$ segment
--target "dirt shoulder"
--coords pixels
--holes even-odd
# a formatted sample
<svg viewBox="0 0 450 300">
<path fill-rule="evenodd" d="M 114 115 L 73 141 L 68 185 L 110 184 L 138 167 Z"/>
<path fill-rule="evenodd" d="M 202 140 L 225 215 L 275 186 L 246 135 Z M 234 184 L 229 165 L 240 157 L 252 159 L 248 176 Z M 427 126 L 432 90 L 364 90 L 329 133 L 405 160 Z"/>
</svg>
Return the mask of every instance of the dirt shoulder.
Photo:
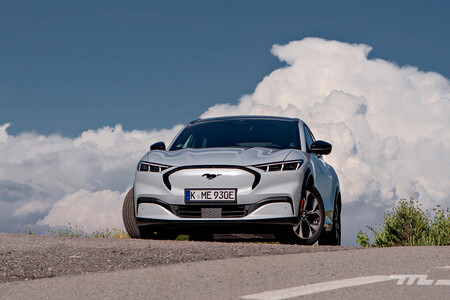
<svg viewBox="0 0 450 300">
<path fill-rule="evenodd" d="M 75 238 L 8 234 L 0 233 L 0 282 L 7 282 L 59 276 L 143 268 L 150 266 L 165 265 L 186 262 L 192 262 L 252 256 L 339 251 L 358 248 L 348 247 L 316 246 L 305 246 L 258 243 L 232 242 L 202 242 L 142 240 L 109 238 Z"/>
</svg>

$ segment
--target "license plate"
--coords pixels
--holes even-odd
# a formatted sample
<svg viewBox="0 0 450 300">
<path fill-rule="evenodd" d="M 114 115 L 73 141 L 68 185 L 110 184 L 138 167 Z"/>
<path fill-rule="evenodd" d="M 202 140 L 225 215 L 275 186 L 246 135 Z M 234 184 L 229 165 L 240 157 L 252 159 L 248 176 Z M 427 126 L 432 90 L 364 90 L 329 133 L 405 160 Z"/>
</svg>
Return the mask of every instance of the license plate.
<svg viewBox="0 0 450 300">
<path fill-rule="evenodd" d="M 205 201 L 209 201 L 214 202 L 212 201 L 231 202 L 236 202 L 237 198 L 237 189 L 185 189 L 185 202 Z"/>
</svg>

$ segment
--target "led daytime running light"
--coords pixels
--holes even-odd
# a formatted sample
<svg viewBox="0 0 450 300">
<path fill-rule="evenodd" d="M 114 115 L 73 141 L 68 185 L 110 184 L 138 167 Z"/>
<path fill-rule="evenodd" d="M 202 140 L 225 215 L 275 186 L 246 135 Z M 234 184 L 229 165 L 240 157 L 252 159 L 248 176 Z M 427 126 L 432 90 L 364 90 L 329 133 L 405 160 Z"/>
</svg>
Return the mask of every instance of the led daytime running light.
<svg viewBox="0 0 450 300">
<path fill-rule="evenodd" d="M 298 170 L 301 166 L 303 164 L 303 160 L 298 160 L 294 161 L 278 162 L 274 163 L 264 164 L 253 166 L 255 167 L 264 171 L 264 172 L 283 171 L 291 171 Z"/>
<path fill-rule="evenodd" d="M 143 172 L 158 172 L 156 173 L 162 172 L 167 169 L 171 167 L 170 166 L 152 163 L 140 161 L 138 164 L 137 169 L 138 171 Z"/>
</svg>

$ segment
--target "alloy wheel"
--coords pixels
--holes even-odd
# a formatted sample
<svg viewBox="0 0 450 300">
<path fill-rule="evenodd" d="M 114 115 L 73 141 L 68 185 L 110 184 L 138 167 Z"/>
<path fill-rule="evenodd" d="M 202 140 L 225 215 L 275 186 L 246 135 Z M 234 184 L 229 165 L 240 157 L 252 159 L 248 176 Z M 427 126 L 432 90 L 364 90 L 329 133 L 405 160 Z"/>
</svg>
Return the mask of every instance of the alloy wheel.
<svg viewBox="0 0 450 300">
<path fill-rule="evenodd" d="M 298 224 L 294 226 L 294 230 L 295 234 L 302 239 L 306 240 L 311 238 L 320 229 L 321 221 L 321 208 L 319 204 L 319 201 L 314 194 L 310 190 L 306 190 L 305 196 L 301 202 L 301 210 L 299 216 L 300 219 Z"/>
</svg>

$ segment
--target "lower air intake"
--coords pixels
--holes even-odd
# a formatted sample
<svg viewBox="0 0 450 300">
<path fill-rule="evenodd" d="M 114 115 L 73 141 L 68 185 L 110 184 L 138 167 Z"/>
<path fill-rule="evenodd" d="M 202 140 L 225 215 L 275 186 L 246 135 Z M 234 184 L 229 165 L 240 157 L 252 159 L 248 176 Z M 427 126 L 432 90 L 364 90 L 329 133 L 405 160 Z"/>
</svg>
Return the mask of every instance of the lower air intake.
<svg viewBox="0 0 450 300">
<path fill-rule="evenodd" d="M 214 206 L 210 205 L 206 206 L 200 205 L 182 205 L 178 206 L 174 204 L 172 207 L 175 214 L 180 217 L 185 218 L 232 218 L 243 217 L 247 215 L 246 205 L 216 205 Z"/>
<path fill-rule="evenodd" d="M 222 216 L 222 208 L 201 208 L 201 217 L 204 218 L 221 218 Z"/>
</svg>

